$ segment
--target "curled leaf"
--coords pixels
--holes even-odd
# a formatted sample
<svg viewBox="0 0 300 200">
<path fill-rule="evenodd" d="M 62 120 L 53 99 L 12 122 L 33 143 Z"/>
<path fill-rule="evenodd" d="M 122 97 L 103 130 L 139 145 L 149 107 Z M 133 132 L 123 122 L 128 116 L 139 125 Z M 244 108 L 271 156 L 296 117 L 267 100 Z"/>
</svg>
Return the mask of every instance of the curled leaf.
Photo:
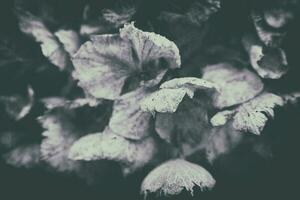
<svg viewBox="0 0 300 200">
<path fill-rule="evenodd" d="M 28 87 L 27 93 L 25 97 L 19 95 L 7 96 L 1 96 L 0 99 L 0 103 L 4 105 L 4 108 L 6 112 L 9 116 L 15 120 L 19 120 L 25 117 L 30 111 L 33 105 L 34 101 L 34 92 L 32 88 L 30 87 Z"/>
<path fill-rule="evenodd" d="M 244 68 L 240 69 L 228 63 L 221 63 L 217 64 L 208 66 L 203 69 L 203 74 L 202 78 L 205 80 L 211 81 L 219 86 L 219 95 L 215 96 L 213 104 L 218 108 L 222 108 L 232 106 L 246 101 L 254 97 L 262 91 L 264 86 L 262 82 L 259 77 L 250 71 Z"/>
<path fill-rule="evenodd" d="M 273 47 L 277 47 L 281 45 L 282 41 L 286 34 L 286 33 L 279 30 L 279 31 L 272 29 L 272 30 L 267 28 L 265 25 L 264 17 L 256 12 L 252 12 L 251 16 L 256 30 L 258 36 L 263 43 L 267 46 Z"/>
<path fill-rule="evenodd" d="M 285 53 L 282 49 L 278 48 L 268 48 L 258 45 L 254 45 L 250 47 L 249 52 L 251 65 L 262 78 L 276 79 L 280 78 L 285 74 L 287 73 L 288 69 L 288 65 Z"/>
<path fill-rule="evenodd" d="M 20 30 L 24 33 L 34 38 L 37 42 L 41 44 L 41 49 L 44 56 L 49 59 L 50 62 L 58 67 L 62 70 L 66 69 L 68 67 L 69 57 L 68 53 L 66 52 L 61 44 L 57 39 L 54 34 L 51 33 L 45 25 L 41 19 L 33 15 L 28 12 L 23 11 L 19 11 L 21 12 L 18 12 L 19 24 Z"/>
<path fill-rule="evenodd" d="M 126 80 L 131 77 L 137 77 L 139 83 L 140 82 L 150 80 L 156 77 L 156 75 L 166 68 L 159 60 L 161 59 L 166 61 L 168 68 L 176 68 L 180 66 L 180 59 L 179 52 L 175 44 L 164 37 L 157 34 L 142 31 L 134 27 L 133 23 L 124 26 L 124 28 L 120 29 L 120 34 L 108 35 L 103 35 L 93 36 L 90 41 L 84 44 L 74 56 L 73 61 L 75 69 L 74 77 L 79 80 L 79 85 L 85 89 L 90 94 L 97 98 L 114 99 L 118 98 L 121 93 Z"/>
<path fill-rule="evenodd" d="M 144 195 L 151 193 L 158 193 L 165 196 L 172 195 L 176 195 L 180 193 L 184 190 L 189 191 L 193 196 L 194 187 L 197 186 L 202 191 L 210 190 L 214 187 L 215 181 L 211 174 L 207 170 L 200 166 L 184 160 L 180 159 L 171 160 L 164 163 L 157 167 L 148 174 L 142 182 L 141 191 Z"/>
<path fill-rule="evenodd" d="M 121 136 L 117 135 L 108 128 L 106 128 L 104 132 L 100 133 L 90 134 L 81 138 L 73 144 L 70 150 L 69 157 L 74 160 L 83 160 L 87 161 L 100 160 L 110 160 L 119 162 L 122 167 L 124 175 L 131 173 L 147 164 L 153 157 L 156 151 L 156 147 L 155 142 L 151 137 L 146 138 L 140 141 L 131 141 Z"/>
</svg>

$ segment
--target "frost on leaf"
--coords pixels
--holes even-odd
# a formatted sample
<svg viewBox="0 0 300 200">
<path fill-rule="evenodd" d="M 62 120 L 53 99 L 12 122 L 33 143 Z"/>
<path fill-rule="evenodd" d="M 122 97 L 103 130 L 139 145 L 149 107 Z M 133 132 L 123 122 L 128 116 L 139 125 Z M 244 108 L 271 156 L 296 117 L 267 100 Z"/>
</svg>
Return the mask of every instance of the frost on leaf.
<svg viewBox="0 0 300 200">
<path fill-rule="evenodd" d="M 193 191 L 196 185 L 201 191 L 209 190 L 213 188 L 216 182 L 212 176 L 207 170 L 200 166 L 196 164 L 180 159 L 171 160 L 164 163 L 157 167 L 149 173 L 143 181 L 141 188 L 141 192 L 145 195 L 152 193 L 158 193 L 167 196 L 172 195 L 176 195 L 180 193 L 185 190 L 189 192 L 193 195 Z"/>
<path fill-rule="evenodd" d="M 68 53 L 65 50 L 61 44 L 57 39 L 54 34 L 51 33 L 45 25 L 41 19 L 33 15 L 28 12 L 23 11 L 19 11 L 18 13 L 19 23 L 20 30 L 24 33 L 34 38 L 36 42 L 40 43 L 42 52 L 45 57 L 48 58 L 51 63 L 55 65 L 60 69 L 63 70 L 67 68 L 68 67 L 69 57 Z"/>
<path fill-rule="evenodd" d="M 4 159 L 7 164 L 17 167 L 22 167 L 29 168 L 34 167 L 40 163 L 40 147 L 41 146 L 33 144 L 35 145 L 26 145 L 17 147 L 4 155 Z"/>
<path fill-rule="evenodd" d="M 84 44 L 75 55 L 73 59 L 73 62 L 75 69 L 74 77 L 79 80 L 79 85 L 90 94 L 97 98 L 112 99 L 117 99 L 121 93 L 126 80 L 130 78 L 137 78 L 139 83 L 143 81 L 147 81 L 153 79 L 162 71 L 168 68 L 178 68 L 180 65 L 180 60 L 179 51 L 174 43 L 164 37 L 154 33 L 144 32 L 134 27 L 133 23 L 124 26 L 124 28 L 120 29 L 120 34 L 106 35 L 99 35 L 91 37 L 91 40 Z"/>
<path fill-rule="evenodd" d="M 219 63 L 221 64 L 209 65 L 203 69 L 203 74 L 202 79 L 210 81 L 218 85 L 219 87 L 220 94 L 214 98 L 214 105 L 218 108 L 222 108 L 232 106 L 246 101 L 253 98 L 263 90 L 263 83 L 257 75 L 250 71 L 246 69 L 240 69 L 228 63 Z"/>
<path fill-rule="evenodd" d="M 3 104 L 5 110 L 9 117 L 10 117 L 15 120 L 19 120 L 25 117 L 30 111 L 33 105 L 34 101 L 34 92 L 32 88 L 30 87 L 28 87 L 27 93 L 25 97 L 20 95 L 4 96 L 0 96 L 0 104 Z"/>
<path fill-rule="evenodd" d="M 119 162 L 122 168 L 124 175 L 127 175 L 144 166 L 152 159 L 156 151 L 156 145 L 154 139 L 150 137 L 144 139 L 139 141 L 132 141 L 125 138 L 121 136 L 117 135 L 108 128 L 107 128 L 101 133 L 90 134 L 81 138 L 73 144 L 70 150 L 69 157 L 74 160 L 82 160 L 86 161 L 101 160 L 110 160 L 114 161 Z"/>
<path fill-rule="evenodd" d="M 190 98 L 193 98 L 196 90 L 205 90 L 209 92 L 217 91 L 217 86 L 212 83 L 208 81 L 197 78 L 191 77 L 186 77 L 184 78 L 176 78 L 169 81 L 165 82 L 160 86 L 160 90 L 154 92 L 148 96 L 141 102 L 141 106 L 142 110 L 147 111 L 153 113 L 157 112 L 162 113 L 172 113 L 176 111 L 179 105 L 183 99 L 186 95 Z"/>
<path fill-rule="evenodd" d="M 282 98 L 274 94 L 268 93 L 264 93 L 259 96 L 255 98 L 250 101 L 245 103 L 238 107 L 236 116 L 234 114 L 233 121 L 233 127 L 237 130 L 253 133 L 257 135 L 259 135 L 265 126 L 268 120 L 268 118 L 273 118 L 274 116 L 274 110 L 276 106 L 282 106 L 284 102 Z"/>
<path fill-rule="evenodd" d="M 123 95 L 118 99 L 114 103 L 112 116 L 109 123 L 109 126 L 113 132 L 126 138 L 136 140 L 144 138 L 150 135 L 151 130 L 150 125 L 151 114 L 147 112 L 142 111 L 140 107 L 140 102 L 145 96 L 148 92 L 143 87 L 136 90 Z"/>
</svg>

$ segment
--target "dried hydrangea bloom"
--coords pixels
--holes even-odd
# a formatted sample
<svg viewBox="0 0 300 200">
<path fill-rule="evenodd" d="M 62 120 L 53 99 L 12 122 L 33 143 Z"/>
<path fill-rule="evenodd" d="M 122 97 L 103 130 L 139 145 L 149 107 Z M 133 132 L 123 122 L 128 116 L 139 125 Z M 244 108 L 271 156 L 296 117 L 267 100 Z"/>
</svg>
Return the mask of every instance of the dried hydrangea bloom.
<svg viewBox="0 0 300 200">
<path fill-rule="evenodd" d="M 145 195 L 152 193 L 158 193 L 165 196 L 176 195 L 180 193 L 185 190 L 189 192 L 193 195 L 193 192 L 196 186 L 202 191 L 209 190 L 213 188 L 216 182 L 212 176 L 207 170 L 200 166 L 196 164 L 180 159 L 175 159 L 163 163 L 154 169 L 147 175 L 143 181 L 141 188 L 141 192 Z"/>
<path fill-rule="evenodd" d="M 242 103 L 251 99 L 261 92 L 264 86 L 260 78 L 254 73 L 245 68 L 240 68 L 228 63 L 218 63 L 220 64 L 210 65 L 205 67 L 202 71 L 203 75 L 202 78 L 209 81 L 213 82 L 219 86 L 219 94 L 214 100 L 214 106 L 218 108 L 222 108 L 231 106 L 236 105 Z"/>
<path fill-rule="evenodd" d="M 141 83 L 155 78 L 159 74 L 166 69 L 178 68 L 180 65 L 180 60 L 179 51 L 174 43 L 164 37 L 154 33 L 144 32 L 134 27 L 134 24 L 129 24 L 120 29 L 120 34 L 104 35 L 99 35 L 91 37 L 91 41 L 85 43 L 73 57 L 73 62 L 75 69 L 74 78 L 79 80 L 79 85 L 88 93 L 97 98 L 112 99 L 117 99 L 124 89 L 124 85 L 128 79 L 133 78 L 137 81 L 129 81 L 133 84 L 137 86 L 128 85 L 126 90 L 132 90 L 137 88 Z"/>
<path fill-rule="evenodd" d="M 90 134 L 81 138 L 74 143 L 70 150 L 69 157 L 73 160 L 82 160 L 86 161 L 103 160 L 110 160 L 115 161 L 121 164 L 122 170 L 124 175 L 129 174 L 142 167 L 152 160 L 156 152 L 156 147 L 155 140 L 151 137 L 149 137 L 139 141 L 132 141 L 125 138 L 114 133 L 111 129 L 107 127 L 102 133 L 98 133 Z"/>
</svg>

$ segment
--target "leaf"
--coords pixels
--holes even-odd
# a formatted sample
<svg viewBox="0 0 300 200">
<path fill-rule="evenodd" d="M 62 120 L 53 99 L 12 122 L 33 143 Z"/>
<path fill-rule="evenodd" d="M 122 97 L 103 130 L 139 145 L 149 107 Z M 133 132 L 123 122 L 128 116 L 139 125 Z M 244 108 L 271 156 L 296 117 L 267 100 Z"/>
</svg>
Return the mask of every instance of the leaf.
<svg viewBox="0 0 300 200">
<path fill-rule="evenodd" d="M 164 68 L 158 60 L 163 58 L 168 64 L 168 68 L 178 68 L 180 65 L 180 59 L 179 52 L 175 44 L 164 37 L 150 32 L 144 32 L 134 27 L 133 23 L 124 26 L 124 28 L 120 29 L 120 34 L 108 35 L 103 35 L 93 36 L 90 41 L 84 44 L 75 55 L 73 59 L 73 63 L 75 68 L 74 78 L 79 80 L 79 85 L 90 94 L 97 98 L 112 99 L 117 99 L 121 93 L 126 80 L 131 77 L 136 77 L 140 80 L 138 82 L 150 80 L 156 77 Z"/>
<path fill-rule="evenodd" d="M 31 168 L 37 166 L 40 162 L 40 149 L 39 145 L 34 144 L 32 145 L 28 145 L 20 146 L 10 151 L 4 155 L 4 159 L 6 163 L 15 167 L 20 167 Z"/>
<path fill-rule="evenodd" d="M 154 92 L 145 98 L 141 103 L 141 109 L 153 113 L 157 112 L 164 113 L 168 112 L 172 113 L 176 111 L 179 105 L 183 99 L 186 95 L 192 99 L 196 90 L 217 91 L 217 87 L 213 84 L 208 81 L 203 80 L 198 78 L 190 77 L 186 77 L 184 78 L 176 78 L 171 80 L 164 83 L 160 86 L 160 90 Z"/>
<path fill-rule="evenodd" d="M 236 130 L 232 127 L 232 124 L 224 124 L 226 125 L 216 127 L 212 127 L 204 134 L 203 138 L 199 144 L 198 150 L 204 150 L 206 154 L 206 158 L 210 163 L 214 163 L 220 156 L 224 155 L 228 155 L 236 147 L 240 144 L 244 136 L 243 134 Z"/>
<path fill-rule="evenodd" d="M 63 45 L 64 48 L 71 56 L 77 52 L 77 51 L 80 47 L 80 39 L 78 34 L 74 31 L 70 29 L 68 30 L 67 30 L 62 29 L 56 32 L 55 31 L 55 35 L 58 39 Z"/>
<path fill-rule="evenodd" d="M 151 161 L 156 152 L 156 145 L 154 139 L 150 137 L 144 139 L 140 141 L 131 141 L 121 136 L 117 135 L 108 128 L 106 128 L 103 133 L 98 133 L 90 134 L 81 138 L 73 144 L 70 150 L 69 157 L 74 160 L 82 160 L 86 161 L 101 160 L 110 160 L 118 162 L 121 164 L 124 175 L 129 174 L 142 167 Z"/>
<path fill-rule="evenodd" d="M 264 86 L 260 78 L 250 71 L 244 68 L 239 69 L 239 68 L 228 63 L 221 63 L 217 64 L 208 66 L 203 69 L 203 74 L 202 78 L 205 80 L 211 81 L 219 86 L 219 95 L 215 96 L 213 103 L 218 108 L 223 108 L 231 106 L 242 103 L 251 99 L 261 92 Z"/>
<path fill-rule="evenodd" d="M 72 100 L 68 100 L 64 98 L 56 97 L 49 97 L 41 99 L 41 101 L 45 107 L 49 110 L 60 107 L 64 107 L 69 109 L 73 109 L 85 106 L 87 105 L 91 107 L 95 107 L 101 104 L 102 102 L 96 99 L 90 98 L 79 98 Z"/>
<path fill-rule="evenodd" d="M 288 65 L 285 52 L 280 48 L 270 48 L 262 46 L 261 44 L 256 41 L 253 37 L 249 36 L 245 36 L 243 39 L 243 43 L 245 48 L 248 53 L 250 58 L 250 62 L 252 66 L 256 71 L 262 78 L 274 79 L 278 79 L 282 77 L 283 75 L 287 73 L 288 69 Z"/>
<path fill-rule="evenodd" d="M 238 106 L 238 107 L 231 110 L 225 110 L 217 113 L 211 118 L 211 122 L 213 126 L 219 126 L 225 124 L 232 119 L 232 125 L 234 129 L 238 131 L 249 132 L 257 135 L 261 135 L 260 134 L 267 122 L 269 118 L 274 118 L 274 111 L 275 107 L 279 106 L 283 106 L 285 102 L 284 102 L 283 98 L 274 94 L 265 92 L 261 94 L 253 99 Z M 220 121 L 223 123 L 218 123 Z"/>
<path fill-rule="evenodd" d="M 230 120 L 232 117 L 236 112 L 235 110 L 223 110 L 225 111 L 221 111 L 216 114 L 212 117 L 210 121 L 213 126 L 221 126 L 226 124 L 228 120 Z"/>
<path fill-rule="evenodd" d="M 104 19 L 112 26 L 115 28 L 118 28 L 129 22 L 131 22 L 130 21 L 135 13 L 136 13 L 136 9 L 135 6 L 131 5 L 131 6 L 122 7 L 118 9 L 106 9 L 102 10 L 102 14 Z"/>
<path fill-rule="evenodd" d="M 72 160 L 68 159 L 68 153 L 71 146 L 81 135 L 80 135 L 71 122 L 67 114 L 65 114 L 61 111 L 55 110 L 39 118 L 39 121 L 45 130 L 42 134 L 45 138 L 43 140 L 41 144 L 41 156 L 43 160 L 56 170 L 60 172 L 71 172 L 76 171 L 80 168 L 80 164 Z"/>
<path fill-rule="evenodd" d="M 273 118 L 274 116 L 274 108 L 278 106 L 283 106 L 283 102 L 284 103 L 282 98 L 274 94 L 268 93 L 264 93 L 250 101 L 243 104 L 239 107 L 238 108 L 237 113 L 233 118 L 233 127 L 237 130 L 243 131 L 246 132 L 250 132 L 254 134 L 259 135 L 265 126 L 268 120 L 268 118 Z"/>
<path fill-rule="evenodd" d="M 18 13 L 19 23 L 19 27 L 22 32 L 34 38 L 36 42 L 40 43 L 41 45 L 41 49 L 44 56 L 49 59 L 50 62 L 55 65 L 61 70 L 65 70 L 68 66 L 69 58 L 68 54 L 60 43 L 56 38 L 55 35 L 50 32 L 41 19 L 33 15 L 28 12 L 23 11 L 19 11 Z"/>
<path fill-rule="evenodd" d="M 4 105 L 4 108 L 9 117 L 10 117 L 15 120 L 20 120 L 26 116 L 27 115 L 28 115 L 34 103 L 34 92 L 32 88 L 30 87 L 28 87 L 26 97 L 18 95 L 6 96 L 0 96 L 0 103 Z"/>
<path fill-rule="evenodd" d="M 281 46 L 281 44 L 286 34 L 286 32 L 282 32 L 281 30 L 271 29 L 273 28 L 266 27 L 264 19 L 262 15 L 255 11 L 254 10 L 251 14 L 252 19 L 258 36 L 260 39 L 264 44 L 265 45 L 271 47 L 277 47 Z"/>
<path fill-rule="evenodd" d="M 109 126 L 113 132 L 128 139 L 139 140 L 144 138 L 150 135 L 151 131 L 150 122 L 151 114 L 143 111 L 140 107 L 140 102 L 148 93 L 143 87 L 134 91 L 121 96 L 121 97 L 114 102 L 113 112 L 109 124 Z"/>
<path fill-rule="evenodd" d="M 180 193 L 185 189 L 193 195 L 194 187 L 197 186 L 202 191 L 209 190 L 213 188 L 216 182 L 212 176 L 207 170 L 200 166 L 184 160 L 180 159 L 174 159 L 161 164 L 149 173 L 142 182 L 141 191 L 145 196 L 150 193 L 158 193 L 165 196 L 172 195 L 176 195 Z"/>
<path fill-rule="evenodd" d="M 208 100 L 204 98 L 198 101 L 190 99 L 186 97 L 181 103 L 178 108 L 176 112 L 172 113 L 157 113 L 155 121 L 155 129 L 158 135 L 167 142 L 170 143 L 179 149 L 181 153 L 185 154 L 187 152 L 201 141 L 203 135 L 210 127 L 208 120 L 208 113 L 211 109 Z"/>
<path fill-rule="evenodd" d="M 85 104 L 80 107 L 74 107 L 67 105 L 63 105 L 55 107 L 42 116 L 38 118 L 39 121 L 44 129 L 44 132 L 41 134 L 45 137 L 42 141 L 41 146 L 41 155 L 44 161 L 48 164 L 53 168 L 60 172 L 77 172 L 82 169 L 79 163 L 69 159 L 68 157 L 69 151 L 74 142 L 78 140 L 82 136 L 95 131 L 102 131 L 108 120 L 105 118 L 108 118 L 107 113 L 109 109 L 105 109 L 106 104 L 101 105 L 96 107 L 88 107 L 90 106 Z"/>
</svg>

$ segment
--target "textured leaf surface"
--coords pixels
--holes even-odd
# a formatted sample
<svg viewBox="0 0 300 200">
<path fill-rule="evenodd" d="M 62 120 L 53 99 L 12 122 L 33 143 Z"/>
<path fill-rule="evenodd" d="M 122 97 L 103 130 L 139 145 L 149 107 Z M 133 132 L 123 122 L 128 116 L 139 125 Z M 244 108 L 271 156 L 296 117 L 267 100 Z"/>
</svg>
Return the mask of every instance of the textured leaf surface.
<svg viewBox="0 0 300 200">
<path fill-rule="evenodd" d="M 246 101 L 254 97 L 261 92 L 263 88 L 263 84 L 259 77 L 250 71 L 246 69 L 240 69 L 230 64 L 226 63 L 221 63 L 214 65 L 209 65 L 203 69 L 203 79 L 213 82 L 219 86 L 220 93 L 214 100 L 214 105 L 218 108 L 222 108 L 232 106 Z"/>
<path fill-rule="evenodd" d="M 43 140 L 41 144 L 41 155 L 42 159 L 46 161 L 50 166 L 59 171 L 64 172 L 70 172 L 75 171 L 79 169 L 80 165 L 79 163 L 72 160 L 68 159 L 68 152 L 71 146 L 80 136 L 76 127 L 72 124 L 68 115 L 58 111 L 51 112 L 39 118 L 40 123 L 45 130 L 42 134 L 45 138 Z"/>
<path fill-rule="evenodd" d="M 172 113 L 176 111 L 179 105 L 185 96 L 186 95 L 192 99 L 196 90 L 217 91 L 217 87 L 213 84 L 208 81 L 197 78 L 191 77 L 187 77 L 185 78 L 176 78 L 171 80 L 164 83 L 160 86 L 161 89 L 153 93 L 148 96 L 141 102 L 141 106 L 142 110 L 154 113 L 156 112 L 165 113 L 167 112 Z"/>
<path fill-rule="evenodd" d="M 140 107 L 140 102 L 148 93 L 145 88 L 141 88 L 134 91 L 121 96 L 120 98 L 116 100 L 114 104 L 112 116 L 109 123 L 109 126 L 113 132 L 126 138 L 136 140 L 144 138 L 150 135 L 151 131 L 150 128 L 150 124 L 151 114 L 146 112 L 142 111 Z"/>
<path fill-rule="evenodd" d="M 176 68 L 180 66 L 180 59 L 179 52 L 175 44 L 164 37 L 150 32 L 144 32 L 134 27 L 133 23 L 124 26 L 124 28 L 120 29 L 120 34 L 110 35 L 103 35 L 93 36 L 91 40 L 83 45 L 75 55 L 73 61 L 76 71 L 74 77 L 79 80 L 79 84 L 89 93 L 97 98 L 114 99 L 118 98 L 127 79 L 132 76 L 138 77 L 142 81 L 153 79 L 163 68 L 158 61 L 160 58 L 166 60 L 169 68 Z"/>
<path fill-rule="evenodd" d="M 92 134 L 83 137 L 76 141 L 70 150 L 69 157 L 74 160 L 83 160 L 87 161 L 98 160 L 110 160 L 119 162 L 123 168 L 123 172 L 125 175 L 133 172 L 137 169 L 142 167 L 151 161 L 156 151 L 155 141 L 150 137 L 140 141 L 131 141 L 126 139 L 121 136 L 117 135 L 108 128 L 103 131 L 105 132 Z"/>
<path fill-rule="evenodd" d="M 243 104 L 238 108 L 237 113 L 233 118 L 233 127 L 237 130 L 254 133 L 254 134 L 259 135 L 265 126 L 268 120 L 268 118 L 273 118 L 274 116 L 274 108 L 277 106 L 282 106 L 284 102 L 282 98 L 274 94 L 268 93 L 264 93 L 252 100 Z"/>
<path fill-rule="evenodd" d="M 143 181 L 141 188 L 142 193 L 146 195 L 149 193 L 156 193 L 162 194 L 167 196 L 170 195 L 176 195 L 185 190 L 189 191 L 193 196 L 193 190 L 196 185 L 202 191 L 208 190 L 214 187 L 215 181 L 211 174 L 207 170 L 200 166 L 184 160 L 177 159 L 175 160 L 171 160 L 164 163 L 157 167 L 149 173 Z"/>
</svg>

